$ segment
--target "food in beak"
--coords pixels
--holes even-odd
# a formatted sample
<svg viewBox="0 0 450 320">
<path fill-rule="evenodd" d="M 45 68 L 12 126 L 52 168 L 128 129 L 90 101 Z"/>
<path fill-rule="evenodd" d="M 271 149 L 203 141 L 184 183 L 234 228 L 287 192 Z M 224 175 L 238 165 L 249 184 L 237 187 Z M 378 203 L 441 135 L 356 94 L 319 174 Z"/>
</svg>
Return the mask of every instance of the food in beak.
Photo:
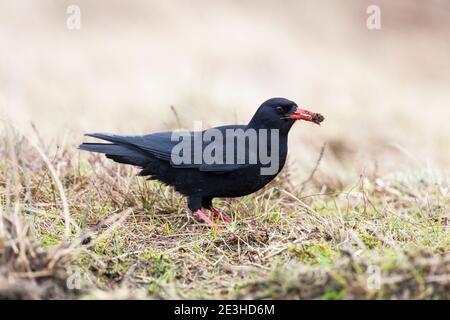
<svg viewBox="0 0 450 320">
<path fill-rule="evenodd" d="M 318 113 L 314 114 L 311 118 L 312 122 L 317 123 L 315 124 L 319 124 L 325 120 L 324 116 Z"/>
<path fill-rule="evenodd" d="M 302 120 L 312 122 L 317 124 L 320 125 L 320 123 L 324 121 L 324 117 L 321 114 L 312 112 L 304 109 L 298 108 L 290 116 L 290 118 L 294 120 Z"/>
</svg>

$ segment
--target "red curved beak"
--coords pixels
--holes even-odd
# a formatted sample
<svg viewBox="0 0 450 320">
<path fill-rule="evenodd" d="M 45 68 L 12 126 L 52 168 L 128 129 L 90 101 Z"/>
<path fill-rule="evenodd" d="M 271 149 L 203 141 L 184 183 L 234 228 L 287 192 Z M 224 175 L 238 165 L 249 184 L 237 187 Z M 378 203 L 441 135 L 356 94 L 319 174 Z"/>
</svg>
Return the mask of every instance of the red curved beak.
<svg viewBox="0 0 450 320">
<path fill-rule="evenodd" d="M 324 122 L 324 118 L 321 114 L 312 112 L 298 107 L 297 108 L 294 113 L 292 113 L 289 117 L 294 120 L 302 120 L 312 122 L 319 125 L 323 120 Z"/>
</svg>

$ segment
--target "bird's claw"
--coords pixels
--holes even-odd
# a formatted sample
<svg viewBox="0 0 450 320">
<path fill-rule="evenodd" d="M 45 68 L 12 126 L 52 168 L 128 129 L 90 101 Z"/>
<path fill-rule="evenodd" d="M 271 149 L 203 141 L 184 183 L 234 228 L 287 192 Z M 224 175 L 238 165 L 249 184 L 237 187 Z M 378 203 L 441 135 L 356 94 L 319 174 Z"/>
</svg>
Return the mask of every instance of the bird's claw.
<svg viewBox="0 0 450 320">
<path fill-rule="evenodd" d="M 213 221 L 201 210 L 200 209 L 195 212 L 197 216 L 201 218 L 203 221 L 209 225 L 215 230 L 220 232 L 224 230 L 219 226 L 215 225 Z"/>
<path fill-rule="evenodd" d="M 215 216 L 219 217 L 219 218 L 222 222 L 229 223 L 232 221 L 231 218 L 225 215 L 224 215 L 218 210 L 214 208 L 210 208 L 210 210 Z"/>
</svg>

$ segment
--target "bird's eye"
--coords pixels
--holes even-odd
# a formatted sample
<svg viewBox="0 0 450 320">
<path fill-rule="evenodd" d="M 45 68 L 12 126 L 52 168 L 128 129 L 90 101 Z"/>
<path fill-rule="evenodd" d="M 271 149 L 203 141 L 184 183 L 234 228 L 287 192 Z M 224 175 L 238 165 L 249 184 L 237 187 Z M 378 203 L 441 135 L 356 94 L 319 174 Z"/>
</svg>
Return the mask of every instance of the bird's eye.
<svg viewBox="0 0 450 320">
<path fill-rule="evenodd" d="M 291 106 L 277 106 L 276 109 L 278 112 L 284 114 L 284 113 L 288 113 L 290 110 Z"/>
</svg>

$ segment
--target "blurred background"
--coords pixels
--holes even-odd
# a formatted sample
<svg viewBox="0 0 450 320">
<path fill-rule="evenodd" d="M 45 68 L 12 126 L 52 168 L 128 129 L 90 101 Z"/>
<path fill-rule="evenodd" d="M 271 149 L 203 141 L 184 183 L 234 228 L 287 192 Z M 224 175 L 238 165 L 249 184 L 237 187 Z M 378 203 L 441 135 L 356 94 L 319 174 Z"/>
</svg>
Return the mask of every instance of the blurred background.
<svg viewBox="0 0 450 320">
<path fill-rule="evenodd" d="M 55 145 L 68 138 L 74 149 L 83 139 L 82 133 L 97 131 L 137 134 L 177 128 L 178 124 L 170 106 L 177 110 L 182 127 L 190 129 L 196 119 L 208 126 L 230 123 L 246 123 L 261 103 L 270 97 L 281 96 L 296 101 L 300 106 L 322 113 L 327 119 L 321 127 L 299 122 L 290 135 L 291 160 L 309 169 L 313 165 L 323 142 L 328 144 L 326 155 L 328 165 L 335 163 L 352 168 L 356 174 L 369 170 L 390 170 L 412 164 L 445 168 L 450 160 L 450 58 L 450 1 L 316 1 L 208 1 L 204 0 L 162 1 L 76 0 L 4 1 L 0 3 L 0 116 L 3 123 L 12 124 L 25 134 L 32 134 L 32 121 L 44 139 Z M 381 30 L 369 30 L 366 25 L 367 6 L 377 4 L 381 10 Z M 81 29 L 67 29 L 68 5 L 78 5 L 81 11 Z"/>
</svg>

